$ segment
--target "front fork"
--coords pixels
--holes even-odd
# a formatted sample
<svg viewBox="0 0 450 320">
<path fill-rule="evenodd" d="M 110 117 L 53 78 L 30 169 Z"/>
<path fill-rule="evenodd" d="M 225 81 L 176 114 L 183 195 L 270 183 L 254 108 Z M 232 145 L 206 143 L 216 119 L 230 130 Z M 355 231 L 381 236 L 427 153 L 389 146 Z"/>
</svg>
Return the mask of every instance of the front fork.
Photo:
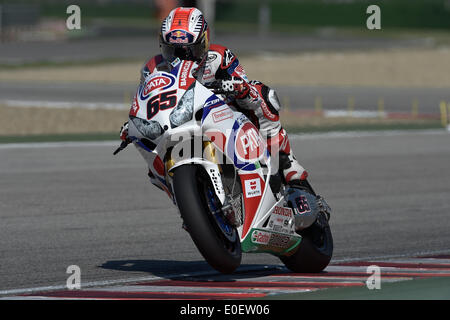
<svg viewBox="0 0 450 320">
<path fill-rule="evenodd" d="M 190 163 L 196 163 L 202 166 L 208 175 L 213 186 L 215 194 L 221 203 L 221 208 L 219 209 L 229 224 L 234 227 L 238 227 L 243 224 L 242 209 L 242 200 L 240 194 L 237 198 L 233 198 L 231 194 L 227 194 L 225 191 L 222 180 L 222 175 L 224 174 L 222 166 L 213 143 L 209 141 L 204 141 L 202 146 L 203 158 L 194 158 L 190 159 Z M 173 176 L 172 170 L 177 166 L 180 165 L 175 162 L 169 150 L 165 161 L 166 175 L 166 181 Z"/>
<path fill-rule="evenodd" d="M 168 151 L 168 152 L 165 158 L 165 177 L 166 181 L 170 181 L 173 176 L 173 170 L 177 167 L 184 164 L 196 164 L 200 165 L 204 168 L 211 180 L 216 195 L 220 201 L 222 205 L 225 203 L 225 192 L 223 186 L 221 177 L 222 169 L 217 156 L 216 151 L 213 145 L 210 141 L 204 141 L 203 144 L 202 153 L 203 157 L 201 158 L 194 157 L 189 159 L 182 160 L 178 162 L 175 161 L 172 155 L 172 150 Z"/>
</svg>

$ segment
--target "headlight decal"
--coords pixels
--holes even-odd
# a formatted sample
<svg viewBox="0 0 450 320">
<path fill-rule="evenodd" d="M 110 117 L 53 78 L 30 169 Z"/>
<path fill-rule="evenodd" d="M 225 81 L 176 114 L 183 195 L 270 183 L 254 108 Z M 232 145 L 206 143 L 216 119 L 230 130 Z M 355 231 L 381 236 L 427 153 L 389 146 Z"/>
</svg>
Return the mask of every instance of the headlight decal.
<svg viewBox="0 0 450 320">
<path fill-rule="evenodd" d="M 145 137 L 151 140 L 153 140 L 157 138 L 162 135 L 164 131 L 159 123 L 159 122 L 151 120 L 149 121 L 140 118 L 134 117 L 130 117 L 131 120 L 136 127 L 139 132 Z"/>
<path fill-rule="evenodd" d="M 177 106 L 173 109 L 169 117 L 170 123 L 172 128 L 180 126 L 188 121 L 192 120 L 193 115 L 194 103 L 194 93 L 195 81 L 189 89 L 185 92 Z"/>
</svg>

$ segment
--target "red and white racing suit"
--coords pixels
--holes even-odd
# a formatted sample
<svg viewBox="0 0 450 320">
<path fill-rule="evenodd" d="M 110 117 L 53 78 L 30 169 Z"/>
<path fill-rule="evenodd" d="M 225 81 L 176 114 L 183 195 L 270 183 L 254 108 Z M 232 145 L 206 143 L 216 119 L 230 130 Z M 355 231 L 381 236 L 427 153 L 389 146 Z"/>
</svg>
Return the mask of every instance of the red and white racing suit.
<svg viewBox="0 0 450 320">
<path fill-rule="evenodd" d="M 298 180 L 305 180 L 307 177 L 307 173 L 303 167 L 298 163 L 292 151 L 286 131 L 282 128 L 279 117 L 280 104 L 275 91 L 262 83 L 258 81 L 249 81 L 247 76 L 243 68 L 236 57 L 230 50 L 223 46 L 215 44 L 211 44 L 202 71 L 197 74 L 203 74 L 198 81 L 207 86 L 219 80 L 229 80 L 233 78 L 243 80 L 245 91 L 236 96 L 235 102 L 237 109 L 245 114 L 258 128 L 263 136 L 266 137 L 269 150 L 273 156 L 277 149 L 286 161 L 280 165 L 284 166 L 283 173 L 287 182 Z M 146 62 L 141 70 L 141 82 L 150 74 L 156 71 L 169 71 L 169 66 L 161 55 L 157 55 Z"/>
</svg>

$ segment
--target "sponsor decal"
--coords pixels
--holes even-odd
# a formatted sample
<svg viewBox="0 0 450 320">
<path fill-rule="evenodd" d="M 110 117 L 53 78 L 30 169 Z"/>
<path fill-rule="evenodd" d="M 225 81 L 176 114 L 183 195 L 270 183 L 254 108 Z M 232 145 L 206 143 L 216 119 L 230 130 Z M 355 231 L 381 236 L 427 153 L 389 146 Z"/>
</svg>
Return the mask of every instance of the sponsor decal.
<svg viewBox="0 0 450 320">
<path fill-rule="evenodd" d="M 302 195 L 295 199 L 295 200 L 297 208 L 296 209 L 296 213 L 299 214 L 304 214 L 308 212 L 311 212 L 311 209 L 307 199 L 305 196 Z"/>
<path fill-rule="evenodd" d="M 219 110 L 213 113 L 212 114 L 213 122 L 216 123 L 220 122 L 224 120 L 233 118 L 233 111 L 227 107 L 225 109 Z"/>
<path fill-rule="evenodd" d="M 174 60 L 170 63 L 173 68 L 174 68 L 181 63 L 181 62 L 180 58 L 176 57 L 175 60 Z"/>
<path fill-rule="evenodd" d="M 292 217 L 292 209 L 290 208 L 276 206 L 273 210 L 272 213 L 273 214 L 285 217 Z"/>
<path fill-rule="evenodd" d="M 254 243 L 259 244 L 266 245 L 269 243 L 270 237 L 270 233 L 262 231 L 256 230 L 252 233 L 251 237 L 251 241 Z"/>
<path fill-rule="evenodd" d="M 237 58 L 236 58 L 227 69 L 228 74 L 232 75 L 235 71 L 235 70 L 239 64 L 239 62 Z"/>
<path fill-rule="evenodd" d="M 278 120 L 278 116 L 277 115 L 272 113 L 269 109 L 267 105 L 263 100 L 261 103 L 261 109 L 262 109 L 265 116 L 267 118 L 270 120 L 274 121 Z"/>
<path fill-rule="evenodd" d="M 139 110 L 139 106 L 137 94 L 134 97 L 132 105 L 130 109 L 129 115 L 134 116 L 136 116 Z"/>
<path fill-rule="evenodd" d="M 228 49 L 226 49 L 224 53 L 223 62 L 223 67 L 225 68 L 229 66 L 235 57 L 235 55 Z"/>
<path fill-rule="evenodd" d="M 152 91 L 159 89 L 165 89 L 169 88 L 174 84 L 175 80 L 172 76 L 167 74 L 157 73 L 147 78 L 144 84 L 140 86 L 139 90 L 140 94 L 140 99 L 143 100 L 147 99 Z"/>
<path fill-rule="evenodd" d="M 202 122 L 204 121 L 211 111 L 213 109 L 221 106 L 225 104 L 224 103 L 221 99 L 214 95 L 211 95 L 206 101 L 204 105 L 203 111 Z"/>
<path fill-rule="evenodd" d="M 185 31 L 181 30 L 174 30 L 167 35 L 168 42 L 173 43 L 189 43 L 189 39 L 193 39 L 193 35 L 190 34 Z"/>
<path fill-rule="evenodd" d="M 204 106 L 206 108 L 210 108 L 214 107 L 223 101 L 219 98 L 214 98 L 214 96 L 210 98 L 206 101 L 206 102 Z"/>
<path fill-rule="evenodd" d="M 236 123 L 237 122 L 239 126 L 242 126 L 244 123 L 249 121 L 247 117 L 243 114 L 242 114 L 236 119 Z"/>
<path fill-rule="evenodd" d="M 206 61 L 208 63 L 210 63 L 217 59 L 218 55 L 214 53 L 209 53 Z"/>
<path fill-rule="evenodd" d="M 211 109 L 219 107 L 225 104 L 224 103 L 220 98 L 218 98 L 214 95 L 209 98 L 208 99 L 205 103 L 204 108 L 208 110 L 208 114 Z"/>
<path fill-rule="evenodd" d="M 236 137 L 236 144 L 235 146 L 236 154 L 241 160 L 248 161 L 253 161 L 257 160 L 262 156 L 265 149 L 265 143 L 263 139 L 259 133 L 257 128 L 250 122 L 246 122 L 240 129 Z"/>
<path fill-rule="evenodd" d="M 284 248 L 288 246 L 289 245 L 290 237 L 288 236 L 272 233 L 268 243 L 268 245 Z"/>
<path fill-rule="evenodd" d="M 276 206 L 272 211 L 268 225 L 272 230 L 279 232 L 290 234 L 294 234 L 294 229 L 293 212 L 291 208 L 282 207 Z"/>
<path fill-rule="evenodd" d="M 234 71 L 243 79 L 248 82 L 248 79 L 244 69 L 243 68 L 241 64 L 239 64 Z"/>
<path fill-rule="evenodd" d="M 259 97 L 259 95 L 257 91 L 252 87 L 250 87 L 249 96 L 250 94 L 250 97 L 254 100 L 252 101 L 257 101 Z"/>
<path fill-rule="evenodd" d="M 166 86 L 170 84 L 171 80 L 171 79 L 165 76 L 160 76 L 156 77 L 146 83 L 143 90 L 143 95 L 146 96 L 152 91 Z"/>
<path fill-rule="evenodd" d="M 247 174 L 240 174 L 241 183 L 244 189 L 244 204 L 245 210 L 244 221 L 242 231 L 242 240 L 246 237 L 258 208 L 261 200 L 262 193 L 265 188 L 265 183 L 258 174 L 254 173 L 249 173 Z M 227 144 L 230 145 L 230 143 Z"/>
<path fill-rule="evenodd" d="M 193 62 L 191 61 L 185 61 L 183 64 L 182 68 L 181 66 L 180 83 L 180 87 L 181 89 L 185 89 L 190 85 L 193 80 L 194 79 L 189 79 L 188 81 L 189 74 L 190 76 L 189 72 L 193 64 Z"/>
<path fill-rule="evenodd" d="M 261 187 L 260 178 L 255 178 L 257 179 L 253 179 L 245 180 L 245 192 L 246 198 L 249 198 L 261 196 L 262 192 L 261 191 Z"/>
<path fill-rule="evenodd" d="M 272 229 L 277 232 L 281 232 L 284 233 L 289 232 L 289 230 L 285 228 L 283 228 L 283 226 L 279 224 L 275 224 L 273 223 L 275 222 L 271 221 L 270 220 L 269 227 Z"/>
</svg>

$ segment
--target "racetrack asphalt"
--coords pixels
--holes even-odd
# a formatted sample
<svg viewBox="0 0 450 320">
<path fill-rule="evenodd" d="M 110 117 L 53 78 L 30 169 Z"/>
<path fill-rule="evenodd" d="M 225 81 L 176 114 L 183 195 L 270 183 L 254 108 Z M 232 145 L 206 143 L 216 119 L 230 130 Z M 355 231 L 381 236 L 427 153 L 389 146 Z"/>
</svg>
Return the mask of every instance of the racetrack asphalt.
<svg viewBox="0 0 450 320">
<path fill-rule="evenodd" d="M 414 100 L 417 100 L 417 112 L 421 113 L 436 114 L 440 112 L 439 105 L 441 101 L 450 101 L 450 91 L 446 88 L 402 88 L 370 87 L 314 86 L 273 86 L 279 96 L 282 107 L 292 110 L 314 110 L 316 98 L 320 97 L 323 110 L 344 110 L 348 108 L 349 98 L 354 97 L 354 110 L 377 111 L 379 99 L 383 99 L 385 112 L 396 112 L 411 113 Z M 109 105 L 118 108 L 129 109 L 132 97 L 135 93 L 138 85 L 138 78 L 136 84 L 124 83 L 97 83 L 61 82 L 57 83 L 51 82 L 0 82 L 0 103 L 27 105 L 27 102 L 36 106 L 45 106 L 51 103 L 56 107 L 69 103 L 74 106 L 100 106 Z"/>
<path fill-rule="evenodd" d="M 155 275 L 161 277 L 192 272 L 212 271 L 195 248 L 188 234 L 181 227 L 181 220 L 176 209 L 165 194 L 151 185 L 146 176 L 146 165 L 133 146 L 113 158 L 114 145 L 108 143 L 0 145 L 0 286 L 0 290 L 65 285 L 68 277 L 66 270 L 69 265 L 79 265 L 82 282 L 125 279 Z M 376 133 L 353 135 L 309 135 L 292 137 L 292 144 L 300 162 L 310 172 L 310 180 L 316 191 L 325 197 L 333 210 L 331 221 L 335 244 L 333 261 L 450 252 L 450 223 L 448 216 L 450 209 L 450 176 L 448 172 L 448 160 L 450 156 L 450 135 L 443 131 L 430 132 Z M 244 254 L 242 266 L 281 265 L 277 258 L 266 254 Z"/>
</svg>

